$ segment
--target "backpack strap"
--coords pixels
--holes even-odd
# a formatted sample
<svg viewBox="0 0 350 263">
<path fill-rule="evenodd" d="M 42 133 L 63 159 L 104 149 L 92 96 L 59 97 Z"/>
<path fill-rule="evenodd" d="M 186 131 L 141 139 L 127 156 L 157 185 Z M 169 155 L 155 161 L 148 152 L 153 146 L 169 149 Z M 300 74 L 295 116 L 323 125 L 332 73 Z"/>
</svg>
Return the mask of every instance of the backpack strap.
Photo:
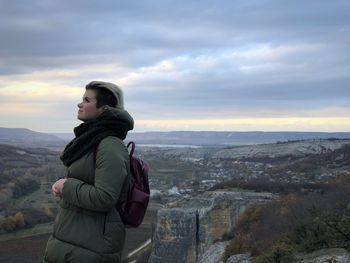
<svg viewBox="0 0 350 263">
<path fill-rule="evenodd" d="M 127 145 L 128 150 L 130 145 L 131 145 L 131 149 L 129 155 L 130 159 L 132 157 L 135 149 L 135 143 L 132 141 L 130 141 Z"/>
</svg>

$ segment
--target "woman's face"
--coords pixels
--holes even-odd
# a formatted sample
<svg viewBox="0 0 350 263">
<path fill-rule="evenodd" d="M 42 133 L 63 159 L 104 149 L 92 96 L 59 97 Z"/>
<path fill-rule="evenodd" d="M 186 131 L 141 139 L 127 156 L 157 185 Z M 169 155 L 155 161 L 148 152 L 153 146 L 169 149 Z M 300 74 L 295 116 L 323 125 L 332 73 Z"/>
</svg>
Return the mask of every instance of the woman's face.
<svg viewBox="0 0 350 263">
<path fill-rule="evenodd" d="M 79 109 L 77 118 L 83 122 L 95 119 L 96 118 L 104 111 L 103 107 L 97 108 L 96 105 L 97 101 L 96 96 L 97 95 L 95 90 L 86 90 L 84 94 L 82 99 L 83 101 L 77 105 Z"/>
</svg>

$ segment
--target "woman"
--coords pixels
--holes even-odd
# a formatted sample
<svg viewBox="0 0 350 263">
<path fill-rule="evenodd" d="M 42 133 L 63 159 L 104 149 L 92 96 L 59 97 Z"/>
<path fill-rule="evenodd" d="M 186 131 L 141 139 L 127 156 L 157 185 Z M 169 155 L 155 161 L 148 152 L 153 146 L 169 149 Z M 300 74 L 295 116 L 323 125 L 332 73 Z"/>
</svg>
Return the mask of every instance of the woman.
<svg viewBox="0 0 350 263">
<path fill-rule="evenodd" d="M 125 228 L 115 207 L 117 203 L 121 205 L 126 199 L 129 177 L 129 159 L 128 152 L 123 142 L 129 130 L 133 130 L 133 119 L 124 108 L 122 91 L 114 84 L 105 82 L 93 81 L 87 85 L 82 102 L 78 104 L 78 117 L 83 123 L 74 129 L 75 137 L 66 147 L 60 158 L 67 169 L 67 178 L 57 180 L 52 187 L 53 194 L 60 197 L 60 208 L 54 224 L 53 232 L 48 241 L 44 257 L 44 262 L 58 263 L 63 262 L 120 262 L 125 238 Z"/>
</svg>

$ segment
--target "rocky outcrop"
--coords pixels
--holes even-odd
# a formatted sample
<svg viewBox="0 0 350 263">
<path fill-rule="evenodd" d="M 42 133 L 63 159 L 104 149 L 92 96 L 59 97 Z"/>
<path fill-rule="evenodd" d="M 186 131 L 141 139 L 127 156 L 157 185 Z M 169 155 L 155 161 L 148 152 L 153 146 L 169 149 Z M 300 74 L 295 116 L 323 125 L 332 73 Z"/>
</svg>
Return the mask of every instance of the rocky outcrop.
<svg viewBox="0 0 350 263">
<path fill-rule="evenodd" d="M 239 255 L 234 255 L 229 257 L 225 263 L 253 263 L 253 261 L 252 257 L 249 256 L 251 255 L 245 254 L 237 254 Z"/>
<path fill-rule="evenodd" d="M 339 149 L 345 145 L 350 144 L 350 139 L 314 139 L 312 140 L 292 141 L 275 143 L 265 144 L 246 145 L 221 148 L 215 147 L 211 148 L 207 147 L 191 148 L 162 148 L 162 156 L 169 158 L 177 158 L 184 161 L 195 161 L 203 160 L 209 157 L 212 159 L 229 159 L 252 158 L 258 158 L 265 157 L 276 158 L 284 156 L 288 156 L 301 157 L 310 154 L 322 154 Z M 143 150 L 148 153 L 159 154 L 160 149 L 155 147 L 153 148 L 147 148 Z"/>
<path fill-rule="evenodd" d="M 230 149 L 226 149 L 216 152 L 213 156 L 213 158 L 228 158 L 232 159 L 239 158 L 247 158 L 270 157 L 278 157 L 287 155 L 294 156 L 303 156 L 307 154 L 319 154 L 328 152 L 333 151 L 340 148 L 346 144 L 350 144 L 350 140 L 323 140 L 311 140 L 288 142 L 283 143 L 267 144 L 262 144 L 256 145 L 235 147 Z"/>
<path fill-rule="evenodd" d="M 324 249 L 312 252 L 312 253 L 300 255 L 296 255 L 293 263 L 350 263 L 350 253 L 344 249 L 336 248 L 330 249 Z M 253 263 L 254 261 L 249 255 L 245 254 L 241 254 L 239 255 L 234 255 L 228 258 L 228 260 L 224 263 Z"/>
<path fill-rule="evenodd" d="M 293 262 L 298 263 L 349 263 L 350 261 L 350 252 L 344 249 L 336 248 L 332 248 L 334 249 L 324 249 L 313 252 L 309 254 L 300 255 L 296 256 L 296 260 Z"/>
<path fill-rule="evenodd" d="M 173 263 L 186 262 L 216 262 L 220 258 L 225 247 L 225 242 L 217 242 L 224 240 L 234 227 L 237 220 L 238 216 L 250 206 L 254 204 L 263 204 L 275 198 L 275 196 L 269 193 L 238 192 L 214 191 L 212 192 L 206 192 L 199 196 L 193 197 L 190 199 L 184 199 L 158 211 L 158 215 L 152 242 L 152 251 L 149 262 L 153 263 L 164 262 Z M 216 252 L 221 251 L 221 253 L 208 253 L 209 250 L 213 251 L 216 248 Z"/>
<path fill-rule="evenodd" d="M 211 245 L 204 253 L 199 256 L 198 262 L 201 263 L 215 262 L 220 263 L 218 262 L 222 263 L 222 256 L 228 243 L 228 241 L 225 241 L 221 242 L 216 242 Z"/>
</svg>

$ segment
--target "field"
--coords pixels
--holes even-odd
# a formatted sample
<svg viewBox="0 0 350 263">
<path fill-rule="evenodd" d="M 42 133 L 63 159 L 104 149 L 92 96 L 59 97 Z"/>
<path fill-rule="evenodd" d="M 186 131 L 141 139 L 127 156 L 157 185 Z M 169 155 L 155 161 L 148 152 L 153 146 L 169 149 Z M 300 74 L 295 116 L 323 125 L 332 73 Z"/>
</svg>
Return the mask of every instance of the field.
<svg viewBox="0 0 350 263">
<path fill-rule="evenodd" d="M 11 236 L 2 236 L 2 240 L 11 238 L 10 240 L 0 241 L 0 263 L 4 262 L 19 263 L 36 263 L 41 261 L 49 234 L 39 234 L 32 236 L 15 238 L 14 234 Z M 151 237 L 152 227 L 155 222 L 157 210 L 162 206 L 156 203 L 150 203 L 150 205 L 145 218 L 141 226 L 135 229 L 127 229 L 127 237 L 124 251 L 124 255 L 126 255 L 140 246 Z M 22 235 L 28 235 L 29 231 L 22 231 Z M 47 224 L 42 227 L 38 226 L 37 228 L 47 229 Z"/>
<path fill-rule="evenodd" d="M 45 246 L 47 240 L 49 235 L 47 233 L 42 235 L 38 235 L 19 239 L 4 241 L 0 242 L 0 262 L 23 263 L 23 262 L 28 263 L 34 263 L 41 262 L 41 260 Z"/>
</svg>

